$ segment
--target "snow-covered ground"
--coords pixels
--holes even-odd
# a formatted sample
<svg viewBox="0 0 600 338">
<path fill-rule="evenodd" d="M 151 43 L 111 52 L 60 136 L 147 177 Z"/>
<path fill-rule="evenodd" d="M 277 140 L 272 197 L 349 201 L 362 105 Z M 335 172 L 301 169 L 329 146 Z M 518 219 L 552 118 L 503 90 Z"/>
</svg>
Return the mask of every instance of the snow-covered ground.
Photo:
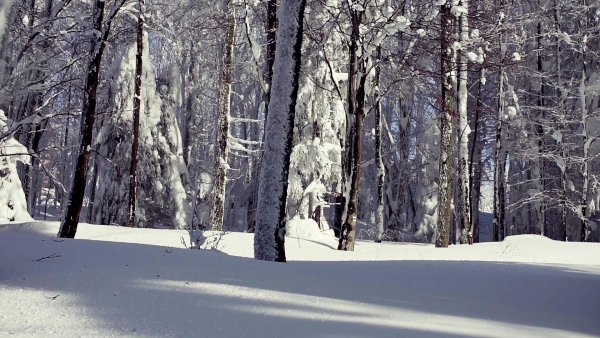
<svg viewBox="0 0 600 338">
<path fill-rule="evenodd" d="M 80 224 L 77 241 L 53 238 L 59 223 L 0 224 L 0 336 L 45 336 L 252 337 L 600 337 L 600 245 L 591 243 L 562 243 L 536 236 L 514 236 L 501 243 L 487 243 L 438 249 L 425 244 L 357 242 L 356 252 L 337 252 L 335 239 L 328 233 L 313 235 L 307 239 L 287 238 L 286 245 L 289 262 L 285 264 L 263 262 L 252 259 L 253 234 L 234 233 L 208 236 L 203 244 L 217 250 L 189 250 L 189 234 L 184 231 L 138 229 Z"/>
</svg>

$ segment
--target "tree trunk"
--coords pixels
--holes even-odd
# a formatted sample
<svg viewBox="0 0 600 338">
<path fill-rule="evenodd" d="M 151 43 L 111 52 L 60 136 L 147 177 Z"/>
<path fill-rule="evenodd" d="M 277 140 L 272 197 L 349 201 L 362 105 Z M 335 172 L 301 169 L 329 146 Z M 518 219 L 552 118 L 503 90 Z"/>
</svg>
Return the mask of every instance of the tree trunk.
<svg viewBox="0 0 600 338">
<path fill-rule="evenodd" d="M 480 131 L 481 124 L 480 119 L 482 103 L 482 94 L 483 80 L 485 73 L 485 69 L 481 66 L 480 73 L 480 77 L 477 94 L 477 101 L 472 122 L 473 135 L 471 145 L 471 161 L 469 167 L 470 177 L 471 211 L 471 225 L 472 243 L 476 243 L 479 242 L 479 208 L 481 196 L 481 189 L 483 165 L 482 154 L 483 156 L 483 145 L 485 142 L 485 132 Z"/>
<path fill-rule="evenodd" d="M 257 223 L 254 238 L 254 257 L 259 260 L 285 262 L 285 236 L 287 187 L 293 136 L 293 130 L 301 64 L 301 55 L 304 15 L 306 0 L 283 0 L 278 15 L 280 19 L 277 37 L 277 49 L 274 64 L 273 82 L 265 135 L 265 140 L 259 185 Z"/>
<path fill-rule="evenodd" d="M 344 209 L 342 215 L 338 250 L 342 250 L 353 251 L 355 238 L 358 201 L 358 184 L 359 176 L 356 176 L 356 169 L 359 169 L 360 164 L 356 165 L 355 161 L 360 161 L 360 139 L 362 131 L 357 130 L 358 127 L 362 128 L 364 116 L 361 116 L 358 111 L 359 89 L 357 83 L 359 63 L 357 54 L 358 48 L 358 42 L 360 38 L 360 26 L 362 19 L 362 12 L 351 8 L 350 13 L 352 29 L 350 37 L 350 46 L 349 55 L 347 103 L 346 128 L 347 129 L 342 161 L 343 161 L 342 182 Z M 362 84 L 363 90 L 362 97 L 364 107 L 364 83 Z M 361 76 L 361 83 L 364 79 Z M 353 202 L 353 195 L 356 197 Z"/>
<path fill-rule="evenodd" d="M 538 148 L 537 175 L 535 179 L 537 183 L 537 188 L 542 196 L 545 192 L 545 186 L 546 182 L 545 177 L 545 171 L 546 161 L 544 158 L 545 149 L 544 142 L 544 130 L 543 126 L 545 119 L 544 105 L 545 103 L 545 86 L 543 77 L 540 75 L 540 80 L 541 84 L 537 99 L 538 113 L 537 126 Z M 542 25 L 540 21 L 537 26 L 537 54 L 537 68 L 538 74 L 542 74 L 544 70 L 543 63 L 543 49 L 544 47 L 542 43 Z M 543 197 L 538 208 L 536 211 L 538 215 L 538 220 L 540 228 L 540 234 L 547 237 L 547 233 L 545 217 L 545 207 L 546 203 Z"/>
<path fill-rule="evenodd" d="M 588 238 L 589 227 L 588 216 L 588 194 L 589 184 L 588 169 L 589 147 L 593 139 L 589 139 L 588 132 L 588 116 L 586 86 L 586 80 L 588 63 L 587 56 L 587 40 L 581 35 L 587 33 L 588 29 L 588 20 L 587 5 L 586 8 L 586 13 L 580 21 L 578 27 L 580 36 L 581 36 L 580 46 L 582 62 L 582 72 L 579 89 L 579 96 L 581 113 L 583 153 L 583 165 L 581 171 L 583 183 L 582 189 L 581 202 L 580 242 L 586 242 Z M 584 2 L 584 6 L 588 4 Z"/>
<path fill-rule="evenodd" d="M 264 73 L 264 80 L 267 86 L 267 89 L 263 97 L 265 108 L 263 129 L 266 129 L 266 124 L 268 112 L 273 73 L 273 65 L 275 57 L 276 47 L 277 23 L 277 0 L 267 0 L 267 17 L 265 29 L 266 29 L 267 44 L 266 49 L 266 70 Z M 247 213 L 247 220 L 248 224 L 247 229 L 250 231 L 254 231 L 256 224 L 256 206 L 258 198 L 258 186 L 259 182 L 256 180 L 259 175 L 255 175 L 254 181 L 251 188 L 251 195 L 248 202 Z M 259 156 L 256 167 L 260 170 L 260 164 L 262 159 L 262 155 Z M 264 142 L 265 133 L 262 133 L 262 141 Z"/>
<path fill-rule="evenodd" d="M 458 178 L 457 182 L 458 194 L 458 209 L 459 239 L 461 244 L 466 244 L 471 242 L 472 236 L 470 189 L 469 167 L 470 162 L 468 145 L 470 130 L 468 123 L 468 89 L 467 85 L 468 77 L 468 58 L 464 52 L 461 55 L 459 64 L 458 107 L 459 120 L 458 125 Z M 468 12 L 463 12 L 460 17 L 460 41 L 462 42 L 464 50 L 469 39 Z M 461 4 L 464 8 L 468 8 L 468 0 L 462 0 Z"/>
<path fill-rule="evenodd" d="M 81 122 L 81 140 L 78 152 L 77 161 L 69 196 L 69 200 L 66 213 L 58 234 L 62 238 L 74 238 L 76 233 L 84 197 L 88 171 L 90 154 L 97 101 L 97 91 L 99 84 L 100 67 L 103 53 L 110 28 L 110 21 L 108 21 L 103 31 L 104 12 L 105 4 L 105 0 L 96 0 L 94 7 L 92 18 L 93 22 L 92 29 L 101 34 L 93 34 L 91 43 L 90 54 L 90 61 L 87 68 L 87 74 L 85 83 Z M 113 16 L 125 1 L 121 0 L 113 12 Z"/>
<path fill-rule="evenodd" d="M 452 186 L 452 143 L 453 139 L 452 124 L 452 115 L 455 114 L 454 94 L 455 86 L 452 74 L 454 70 L 454 57 L 452 47 L 452 35 L 453 31 L 452 22 L 451 4 L 447 2 L 440 8 L 441 22 L 441 80 L 442 84 L 441 89 L 441 102 L 440 127 L 441 141 L 440 146 L 439 169 L 438 206 L 438 216 L 436 234 L 436 247 L 448 247 L 450 238 L 451 212 Z"/>
<path fill-rule="evenodd" d="M 495 150 L 494 159 L 495 163 L 494 174 L 494 212 L 492 228 L 494 242 L 503 240 L 503 231 L 505 220 L 505 158 L 503 155 L 505 152 L 502 147 L 502 142 L 503 124 L 502 120 L 504 115 L 505 100 L 504 93 L 504 82 L 505 76 L 503 68 L 501 66 L 498 105 L 498 113 L 496 125 Z"/>
<path fill-rule="evenodd" d="M 268 89 L 265 94 L 265 125 L 266 127 L 266 122 L 270 100 L 271 87 L 273 75 L 273 65 L 275 60 L 277 31 L 277 0 L 267 0 L 267 8 L 266 37 L 267 41 L 266 50 L 266 59 L 265 57 L 266 64 L 265 81 Z"/>
<path fill-rule="evenodd" d="M 560 149 L 560 153 L 559 155 L 563 164 L 562 168 L 559 164 L 559 168 L 561 171 L 561 212 L 558 233 L 558 240 L 563 241 L 567 241 L 567 215 L 568 211 L 567 202 L 567 159 L 567 150 L 564 143 L 566 124 L 565 100 L 561 86 L 563 82 L 562 79 L 562 67 L 561 63 L 562 59 L 562 51 L 560 39 L 557 36 L 556 41 L 556 66 L 557 82 L 559 85 L 556 90 L 557 100 L 558 105 L 557 109 L 559 122 L 558 125 L 562 136 L 561 136 L 560 140 L 556 140 Z M 560 21 L 561 20 L 557 1 L 554 1 L 554 25 L 557 32 L 561 32 Z"/>
<path fill-rule="evenodd" d="M 228 155 L 228 140 L 230 121 L 230 100 L 232 80 L 233 57 L 235 22 L 234 13 L 234 0 L 228 0 L 226 17 L 227 24 L 224 41 L 224 50 L 222 70 L 222 74 L 219 103 L 220 107 L 217 125 L 217 137 L 215 151 L 214 176 L 211 194 L 211 206 L 209 219 L 209 223 L 213 231 L 222 231 L 223 227 L 225 203 L 225 191 L 227 179 Z"/>
<path fill-rule="evenodd" d="M 133 110 L 133 127 L 130 170 L 129 183 L 129 198 L 128 203 L 129 209 L 128 227 L 136 227 L 136 193 L 137 183 L 136 179 L 138 159 L 140 124 L 141 102 L 141 94 L 143 63 L 143 41 L 145 16 L 145 5 L 144 0 L 138 0 L 139 7 L 139 11 L 137 33 L 137 47 L 136 60 L 134 97 Z"/>
<path fill-rule="evenodd" d="M 358 212 L 358 203 L 360 184 L 360 172 L 361 152 L 362 138 L 365 114 L 364 110 L 365 98 L 365 84 L 367 75 L 363 66 L 361 76 L 356 93 L 356 108 L 354 121 L 355 123 L 352 148 L 352 161 L 351 174 L 350 189 L 345 220 L 342 226 L 338 250 L 350 251 L 354 251 L 356 235 L 356 228 Z"/>
<path fill-rule="evenodd" d="M 379 243 L 382 241 L 384 229 L 384 198 L 385 193 L 384 189 L 385 177 L 385 169 L 382 156 L 382 119 L 379 88 L 381 68 L 379 63 L 381 59 L 381 49 L 378 45 L 377 50 L 377 57 L 375 61 L 378 63 L 375 69 L 375 76 L 374 81 L 375 91 L 373 99 L 376 105 L 375 110 L 375 118 L 376 122 L 375 133 L 375 150 L 377 170 L 377 200 L 376 221 L 376 237 L 375 241 Z"/>
</svg>

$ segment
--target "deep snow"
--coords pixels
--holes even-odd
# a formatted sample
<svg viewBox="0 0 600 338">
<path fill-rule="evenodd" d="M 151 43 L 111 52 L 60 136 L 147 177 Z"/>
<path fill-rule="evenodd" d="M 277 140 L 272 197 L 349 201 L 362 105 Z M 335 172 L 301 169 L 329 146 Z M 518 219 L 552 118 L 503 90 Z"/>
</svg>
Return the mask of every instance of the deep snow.
<svg viewBox="0 0 600 338">
<path fill-rule="evenodd" d="M 311 235 L 308 239 L 286 238 L 288 264 L 254 261 L 252 234 L 233 233 L 206 238 L 205 246 L 216 246 L 216 250 L 189 250 L 189 234 L 184 231 L 127 228 L 80 224 L 76 240 L 55 239 L 59 223 L 0 224 L 0 336 L 65 336 L 261 337 L 600 337 L 600 245 L 592 243 L 562 243 L 536 236 L 514 236 L 501 243 L 488 243 L 439 249 L 423 244 L 357 242 L 356 252 L 337 252 L 335 239 L 328 233 Z M 54 254 L 61 257 L 36 260 Z"/>
</svg>

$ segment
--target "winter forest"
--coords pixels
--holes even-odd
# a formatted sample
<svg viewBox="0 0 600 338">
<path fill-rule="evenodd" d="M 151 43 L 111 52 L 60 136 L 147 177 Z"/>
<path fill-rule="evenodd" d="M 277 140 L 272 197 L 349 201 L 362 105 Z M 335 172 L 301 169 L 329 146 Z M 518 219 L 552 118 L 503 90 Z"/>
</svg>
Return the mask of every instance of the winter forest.
<svg viewBox="0 0 600 338">
<path fill-rule="evenodd" d="M 339 240 L 338 250 L 352 251 L 356 240 L 432 243 L 439 247 L 501 240 L 510 235 L 535 234 L 562 241 L 600 242 L 600 0 L 218 0 L 1 0 L 0 9 L 0 221 L 61 220 L 59 237 L 75 238 L 78 222 L 146 228 L 254 232 L 254 255 L 260 260 L 285 261 L 285 234 L 333 229 Z"/>
</svg>

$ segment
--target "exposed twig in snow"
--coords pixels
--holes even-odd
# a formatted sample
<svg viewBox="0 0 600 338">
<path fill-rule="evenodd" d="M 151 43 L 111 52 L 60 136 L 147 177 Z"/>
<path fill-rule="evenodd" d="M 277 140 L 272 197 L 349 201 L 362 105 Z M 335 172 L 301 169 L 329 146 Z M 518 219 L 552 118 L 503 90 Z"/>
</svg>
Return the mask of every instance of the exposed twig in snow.
<svg viewBox="0 0 600 338">
<path fill-rule="evenodd" d="M 57 253 L 54 253 L 48 256 L 45 256 L 38 259 L 32 260 L 32 261 L 36 262 L 41 261 L 46 259 L 57 258 L 61 257 L 61 255 Z"/>
</svg>

